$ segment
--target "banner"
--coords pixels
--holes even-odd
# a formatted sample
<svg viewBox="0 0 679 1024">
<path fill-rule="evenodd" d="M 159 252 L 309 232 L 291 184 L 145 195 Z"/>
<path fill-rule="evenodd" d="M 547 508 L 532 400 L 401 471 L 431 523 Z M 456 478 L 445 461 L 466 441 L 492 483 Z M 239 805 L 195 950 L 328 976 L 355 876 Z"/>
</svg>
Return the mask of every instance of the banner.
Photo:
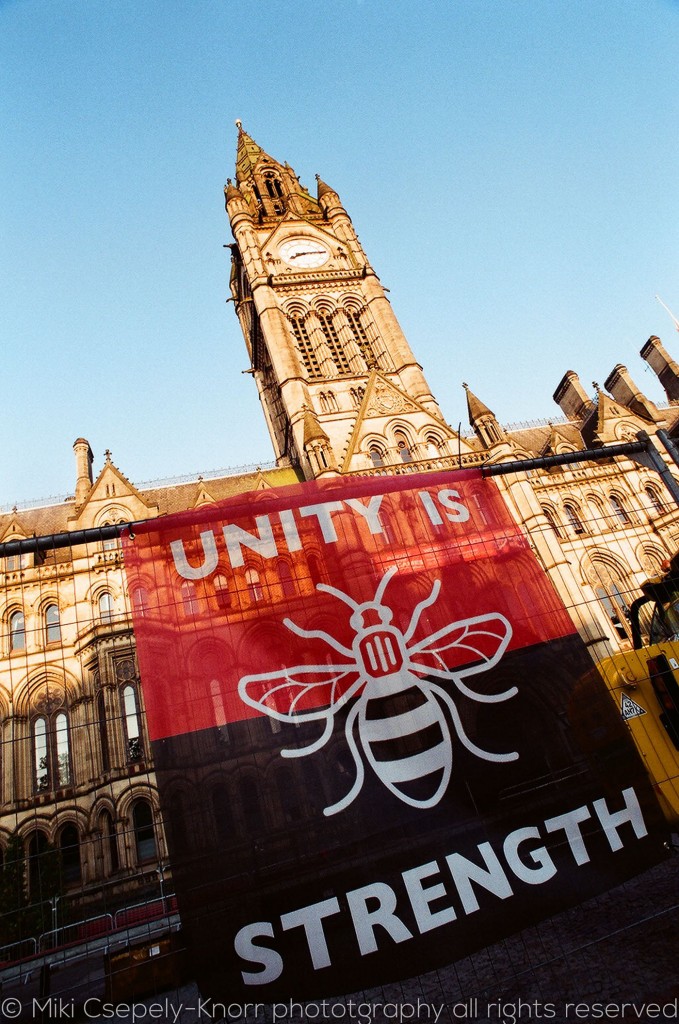
<svg viewBox="0 0 679 1024">
<path fill-rule="evenodd" d="M 339 479 L 247 494 L 144 524 L 125 540 L 125 557 L 144 696 L 181 918 L 202 992 L 221 1002 L 319 998 L 413 976 L 453 960 L 614 885 L 664 856 L 664 828 L 651 788 L 573 623 L 492 481 L 469 472 Z"/>
</svg>

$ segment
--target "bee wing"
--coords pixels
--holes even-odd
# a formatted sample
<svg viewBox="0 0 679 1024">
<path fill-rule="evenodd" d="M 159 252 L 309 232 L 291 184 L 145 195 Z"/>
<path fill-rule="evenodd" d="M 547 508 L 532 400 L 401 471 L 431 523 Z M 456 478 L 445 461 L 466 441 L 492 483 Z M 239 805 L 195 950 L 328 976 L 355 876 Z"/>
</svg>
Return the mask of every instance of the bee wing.
<svg viewBox="0 0 679 1024">
<path fill-rule="evenodd" d="M 245 703 L 277 720 L 294 723 L 322 719 L 334 713 L 350 699 L 365 682 L 356 665 L 299 666 L 270 673 L 245 676 L 240 679 L 238 688 L 240 697 Z"/>
<path fill-rule="evenodd" d="M 498 662 L 506 650 L 512 635 L 512 626 L 501 613 L 490 613 L 450 624 L 408 648 L 412 670 L 434 675 L 445 680 L 455 680 L 490 669 Z"/>
</svg>

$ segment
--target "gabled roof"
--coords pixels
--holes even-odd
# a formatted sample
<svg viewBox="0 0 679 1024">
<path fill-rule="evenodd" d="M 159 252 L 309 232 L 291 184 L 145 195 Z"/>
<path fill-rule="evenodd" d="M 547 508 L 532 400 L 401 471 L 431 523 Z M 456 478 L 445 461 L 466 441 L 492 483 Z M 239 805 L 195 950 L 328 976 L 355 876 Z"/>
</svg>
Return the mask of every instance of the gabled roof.
<svg viewBox="0 0 679 1024">
<path fill-rule="evenodd" d="M 375 431 L 375 426 L 368 423 L 372 420 L 382 420 L 418 412 L 427 417 L 435 427 L 449 439 L 458 435 L 446 424 L 434 415 L 432 411 L 411 397 L 374 367 L 370 372 L 361 404 L 358 410 L 355 422 L 350 434 L 342 466 L 339 472 L 347 472 L 354 454 L 359 449 L 365 436 Z M 462 441 L 465 452 L 471 450 L 466 441 Z"/>
</svg>

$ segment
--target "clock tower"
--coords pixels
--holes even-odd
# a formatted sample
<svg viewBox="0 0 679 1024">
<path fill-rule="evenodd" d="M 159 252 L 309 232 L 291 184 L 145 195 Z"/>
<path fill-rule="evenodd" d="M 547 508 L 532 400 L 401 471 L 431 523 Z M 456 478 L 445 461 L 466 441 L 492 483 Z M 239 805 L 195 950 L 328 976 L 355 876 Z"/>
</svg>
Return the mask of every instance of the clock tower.
<svg viewBox="0 0 679 1024">
<path fill-rule="evenodd" d="M 239 123 L 235 182 L 230 178 L 225 189 L 226 207 L 235 241 L 230 286 L 278 463 L 294 465 L 305 479 L 334 474 L 402 471 L 406 462 L 447 463 L 454 456 L 469 449 L 447 425 L 337 193 L 317 176 L 316 195 L 310 193 L 287 163 L 281 164 L 264 152 Z"/>
</svg>

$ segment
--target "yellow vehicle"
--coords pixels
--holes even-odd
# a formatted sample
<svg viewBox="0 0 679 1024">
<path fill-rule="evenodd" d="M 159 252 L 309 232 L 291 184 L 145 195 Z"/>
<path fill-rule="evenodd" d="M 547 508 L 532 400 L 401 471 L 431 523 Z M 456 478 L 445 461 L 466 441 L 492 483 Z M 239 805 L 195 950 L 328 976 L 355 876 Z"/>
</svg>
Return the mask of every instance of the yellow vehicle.
<svg viewBox="0 0 679 1024">
<path fill-rule="evenodd" d="M 645 764 L 668 822 L 679 829 L 679 552 L 672 559 L 668 570 L 663 576 L 652 578 L 642 586 L 642 596 L 634 601 L 630 609 L 630 618 L 634 651 L 620 652 L 597 665 Z"/>
</svg>

